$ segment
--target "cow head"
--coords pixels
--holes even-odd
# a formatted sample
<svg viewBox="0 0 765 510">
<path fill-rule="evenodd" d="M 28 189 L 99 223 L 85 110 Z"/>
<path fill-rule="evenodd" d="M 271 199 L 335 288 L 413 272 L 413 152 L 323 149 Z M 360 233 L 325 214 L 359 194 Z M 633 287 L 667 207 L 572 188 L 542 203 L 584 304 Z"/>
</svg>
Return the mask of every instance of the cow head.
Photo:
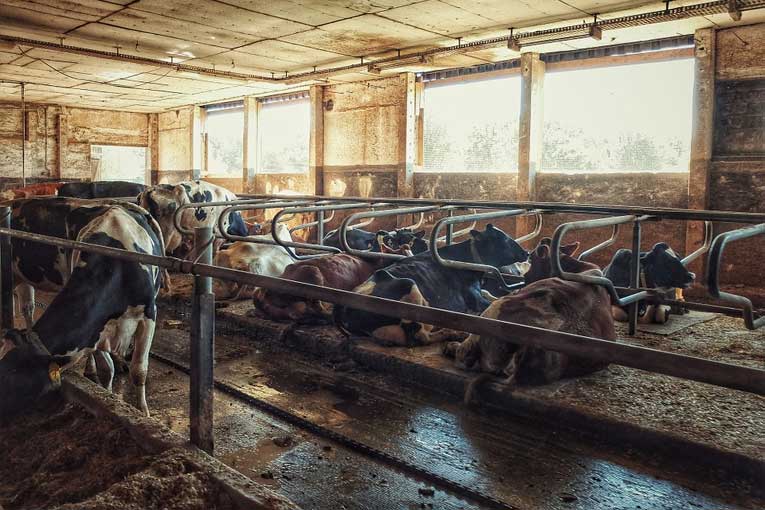
<svg viewBox="0 0 765 510">
<path fill-rule="evenodd" d="M 61 374 L 62 367 L 69 365 L 73 358 L 66 356 L 53 356 L 48 352 L 35 333 L 16 330 L 9 330 L 0 342 L 0 391 L 0 417 L 9 417 L 23 410 L 40 397 L 58 388 L 61 383 Z"/>
<path fill-rule="evenodd" d="M 169 185 L 159 185 L 148 189 L 140 194 L 138 198 L 140 206 L 148 211 L 155 219 L 159 225 L 165 242 L 166 254 L 172 255 L 184 242 L 183 236 L 175 227 L 173 218 L 178 206 L 174 187 Z"/>
<path fill-rule="evenodd" d="M 423 239 L 425 232 L 421 231 L 415 232 L 410 229 L 397 229 L 393 231 L 385 233 L 384 240 L 385 244 L 390 248 L 394 250 L 399 250 L 402 246 L 407 245 L 411 248 L 412 253 L 416 254 L 428 251 L 429 247 L 428 242 Z"/>
<path fill-rule="evenodd" d="M 247 226 L 242 217 L 240 212 L 232 212 L 228 217 L 229 224 L 227 228 L 227 233 L 231 235 L 235 235 L 244 237 L 248 235 L 249 231 Z"/>
<path fill-rule="evenodd" d="M 471 244 L 471 250 L 474 261 L 480 263 L 487 264 L 498 268 L 527 260 L 528 254 L 516 241 L 499 229 L 488 223 L 485 230 L 481 231 L 473 229 L 469 232 L 472 237 Z"/>
<path fill-rule="evenodd" d="M 552 266 L 550 258 L 550 250 L 551 240 L 548 238 L 544 238 L 530 256 L 530 266 L 524 277 L 526 284 L 552 277 Z M 578 273 L 596 266 L 578 261 L 573 256 L 577 251 L 579 247 L 579 242 L 560 247 L 560 259 L 562 269 L 567 272 L 574 272 Z"/>
<path fill-rule="evenodd" d="M 662 242 L 655 244 L 651 251 L 641 255 L 640 261 L 646 276 L 647 284 L 651 286 L 673 288 L 689 288 L 695 279 L 695 274 L 687 270 L 680 258 L 667 244 Z"/>
</svg>

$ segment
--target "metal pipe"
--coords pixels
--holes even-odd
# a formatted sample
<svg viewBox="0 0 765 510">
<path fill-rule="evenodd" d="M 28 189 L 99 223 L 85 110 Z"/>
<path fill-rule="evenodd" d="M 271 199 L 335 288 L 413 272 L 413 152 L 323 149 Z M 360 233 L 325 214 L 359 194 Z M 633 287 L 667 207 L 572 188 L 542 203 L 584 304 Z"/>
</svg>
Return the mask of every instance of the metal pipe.
<svg viewBox="0 0 765 510">
<path fill-rule="evenodd" d="M 474 221 L 468 226 L 455 232 L 453 224 L 447 224 L 447 231 L 445 235 L 437 238 L 438 243 L 444 243 L 448 245 L 452 244 L 456 238 L 469 234 L 471 230 L 475 228 L 478 222 Z M 453 216 L 455 208 L 449 208 L 449 217 Z M 474 208 L 470 210 L 471 214 L 475 214 L 478 210 Z"/>
<path fill-rule="evenodd" d="M 12 246 L 11 237 L 3 234 L 0 238 L 0 325 L 5 329 L 14 328 L 14 308 L 13 301 L 14 281 L 12 257 Z M 0 208 L 0 227 L 7 229 L 11 229 L 11 207 L 5 206 Z"/>
<path fill-rule="evenodd" d="M 100 254 L 118 259 L 142 262 L 193 274 L 234 281 L 305 298 L 331 302 L 359 310 L 489 336 L 522 345 L 527 345 L 663 374 L 765 395 L 765 370 L 735 365 L 642 347 L 504 321 L 433 308 L 283 279 L 266 276 L 163 256 L 158 256 L 24 232 L 0 227 L 0 234 L 35 242 Z"/>
<path fill-rule="evenodd" d="M 212 292 L 212 277 L 195 274 L 192 301 L 192 319 L 190 333 L 190 434 L 191 442 L 209 454 L 213 455 L 214 443 L 213 427 L 214 421 L 213 407 L 214 399 L 214 367 L 215 304 Z M 207 265 L 212 265 L 212 246 L 214 238 L 212 227 L 197 227 L 195 231 L 195 260 Z"/>
<path fill-rule="evenodd" d="M 507 211 L 496 211 L 447 217 L 441 219 L 435 224 L 431 233 L 430 242 L 431 244 L 430 251 L 432 259 L 440 266 L 454 269 L 474 271 L 491 274 L 500 284 L 508 290 L 513 290 L 524 285 L 522 281 L 507 285 L 506 280 L 511 275 L 503 276 L 499 269 L 491 265 L 476 263 L 471 263 L 447 259 L 444 259 L 439 253 L 437 242 L 439 233 L 444 226 L 467 221 L 477 221 L 523 215 L 530 212 L 523 209 L 518 209 Z"/>
<path fill-rule="evenodd" d="M 613 227 L 612 234 L 610 238 L 584 251 L 579 255 L 578 260 L 582 261 L 593 254 L 598 252 L 614 244 L 617 239 L 620 228 L 620 224 L 614 224 Z"/>
<path fill-rule="evenodd" d="M 251 236 L 240 236 L 229 233 L 225 231 L 224 226 L 226 220 L 231 213 L 241 211 L 263 210 L 267 209 L 312 204 L 317 202 L 310 200 L 290 201 L 292 200 L 283 201 L 261 200 L 253 201 L 241 200 L 243 201 L 227 202 L 228 207 L 222 210 L 218 217 L 217 226 L 217 235 L 225 239 L 233 242 L 238 241 L 244 241 L 259 244 L 268 244 L 275 245 L 276 242 Z M 177 210 L 174 219 L 176 226 L 179 218 Z M 233 203 L 237 205 L 230 205 Z"/>
<path fill-rule="evenodd" d="M 181 217 L 184 211 L 188 209 L 205 209 L 215 207 L 220 207 L 229 206 L 233 203 L 242 204 L 257 204 L 270 201 L 267 199 L 251 199 L 249 200 L 221 201 L 202 203 L 190 203 L 179 206 L 174 213 L 173 222 L 176 229 L 181 233 L 185 235 L 192 235 L 195 233 L 192 229 L 184 227 L 181 222 Z M 220 237 L 220 233 L 224 230 L 219 222 L 216 235 Z"/>
<path fill-rule="evenodd" d="M 488 201 L 441 199 L 419 199 L 411 198 L 403 199 L 385 198 L 386 202 L 397 205 L 429 205 L 450 206 L 468 209 L 474 208 L 497 209 L 539 209 L 546 212 L 588 214 L 598 215 L 605 214 L 611 215 L 615 214 L 619 215 L 652 216 L 674 220 L 729 222 L 746 223 L 765 223 L 765 213 L 747 213 L 743 212 L 651 207 L 627 206 L 616 206 L 592 204 L 566 204 L 551 202 L 536 202 Z M 374 200 L 367 197 L 330 197 L 318 195 L 298 195 L 290 198 L 305 200 L 311 199 L 315 200 L 354 201 L 367 201 Z M 249 198 L 273 198 L 273 195 L 244 194 L 239 196 Z"/>
<path fill-rule="evenodd" d="M 347 231 L 351 222 L 357 219 L 366 218 L 370 218 L 374 219 L 389 216 L 396 216 L 406 214 L 423 213 L 433 211 L 440 208 L 437 206 L 422 206 L 418 207 L 413 207 L 397 208 L 380 211 L 371 211 L 355 213 L 350 215 L 343 220 L 339 229 L 339 237 L 341 248 L 346 252 L 353 255 L 361 257 L 394 260 L 405 258 L 405 256 L 399 254 L 371 252 L 367 250 L 357 250 L 350 247 L 347 238 Z"/>
<path fill-rule="evenodd" d="M 637 219 L 633 224 L 632 251 L 632 256 L 630 266 L 630 288 L 637 289 L 640 285 L 640 251 L 642 228 L 641 220 Z M 637 300 L 629 304 L 628 313 L 628 334 L 632 336 L 636 333 L 639 314 L 639 304 Z"/>
<path fill-rule="evenodd" d="M 305 223 L 289 228 L 290 233 L 293 233 L 297 231 L 307 229 L 312 227 L 317 226 L 318 222 L 317 220 Z M 333 210 L 329 216 L 324 218 L 324 222 L 325 224 L 333 219 L 335 214 Z"/>
<path fill-rule="evenodd" d="M 682 264 L 686 266 L 693 261 L 705 253 L 709 251 L 711 244 L 713 236 L 713 223 L 710 221 L 705 221 L 704 224 L 705 228 L 704 233 L 704 240 L 701 247 L 696 250 L 681 260 Z"/>
<path fill-rule="evenodd" d="M 754 318 L 754 308 L 750 299 L 739 295 L 725 292 L 720 289 L 719 276 L 723 253 L 727 243 L 765 234 L 765 223 L 757 225 L 738 229 L 719 234 L 712 243 L 708 260 L 707 273 L 707 289 L 712 296 L 740 307 L 746 327 L 751 330 L 757 329 L 765 325 L 765 316 Z"/>
<path fill-rule="evenodd" d="M 515 239 L 516 242 L 520 244 L 535 238 L 538 237 L 541 232 L 542 226 L 542 211 L 534 212 L 535 222 L 535 226 L 533 230 L 527 234 L 526 234 Z"/>
</svg>

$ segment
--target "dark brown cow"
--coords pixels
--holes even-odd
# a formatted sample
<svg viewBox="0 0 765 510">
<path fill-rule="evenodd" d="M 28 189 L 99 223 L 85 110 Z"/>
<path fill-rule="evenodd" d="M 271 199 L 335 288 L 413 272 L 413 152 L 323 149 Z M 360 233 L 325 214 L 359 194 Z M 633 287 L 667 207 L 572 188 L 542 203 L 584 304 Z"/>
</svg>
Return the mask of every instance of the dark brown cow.
<svg viewBox="0 0 765 510">
<path fill-rule="evenodd" d="M 388 263 L 384 259 L 366 260 L 356 256 L 342 253 L 328 256 L 305 260 L 287 266 L 280 278 L 342 290 L 351 291 L 365 281 L 377 270 Z M 332 308 L 330 304 L 316 300 L 307 300 L 301 297 L 271 291 L 261 288 L 254 294 L 254 306 L 269 319 L 302 321 L 309 319 L 318 319 L 327 320 L 331 318 Z M 400 250 L 411 256 L 410 246 L 405 246 Z M 390 249 L 382 243 L 383 252 L 390 253 Z"/>
<path fill-rule="evenodd" d="M 551 278 L 549 240 L 544 240 L 531 255 L 531 267 L 526 276 L 527 286 L 514 295 L 505 296 L 493 302 L 481 316 L 522 324 L 609 340 L 616 340 L 616 334 L 610 308 L 610 297 L 603 287 Z M 453 356 L 458 366 L 465 369 L 479 371 L 492 375 L 506 375 L 508 384 L 546 384 L 562 378 L 583 375 L 605 368 L 606 363 L 510 342 L 511 338 L 500 338 L 471 335 L 465 341 L 448 343 L 444 350 L 446 356 Z M 561 263 L 565 271 L 602 276 L 600 269 L 593 264 L 576 260 L 572 256 L 578 248 L 577 244 L 561 247 Z M 488 377 L 479 375 L 469 387 L 465 398 L 468 402 L 476 384 Z"/>
</svg>

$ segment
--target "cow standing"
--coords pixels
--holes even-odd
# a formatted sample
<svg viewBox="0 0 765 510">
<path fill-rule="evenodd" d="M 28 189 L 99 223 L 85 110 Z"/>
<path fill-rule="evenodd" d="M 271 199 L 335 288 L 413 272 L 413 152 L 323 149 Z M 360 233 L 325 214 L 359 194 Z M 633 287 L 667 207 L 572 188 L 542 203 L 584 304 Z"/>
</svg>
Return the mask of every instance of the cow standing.
<svg viewBox="0 0 765 510">
<path fill-rule="evenodd" d="M 656 243 L 650 251 L 640 253 L 640 286 L 647 288 L 682 289 L 688 288 L 695 279 L 695 274 L 691 272 L 684 266 L 680 257 L 665 243 Z M 630 287 L 630 270 L 632 262 L 632 251 L 628 249 L 620 249 L 614 255 L 611 261 L 604 271 L 605 275 L 615 286 L 624 287 Z M 664 324 L 668 321 L 672 307 L 665 305 L 652 305 L 641 302 L 638 308 L 639 322 Z M 626 307 L 613 306 L 612 311 L 614 318 L 619 321 L 624 322 L 628 320 L 628 311 Z"/>
<path fill-rule="evenodd" d="M 383 271 L 378 271 L 366 282 L 354 290 L 359 293 L 459 312 L 478 314 L 488 307 L 490 303 L 482 292 L 481 285 L 482 272 L 443 267 L 433 260 L 429 251 L 397 261 Z M 462 333 L 446 330 L 440 334 L 433 334 L 430 326 L 358 310 L 349 310 L 343 307 L 336 310 L 335 317 L 337 323 L 341 328 L 354 334 L 369 335 L 385 344 L 402 345 L 417 345 L 436 342 L 456 337 L 465 337 Z M 444 259 L 502 267 L 526 260 L 528 253 L 504 232 L 489 224 L 484 231 L 472 230 L 470 240 L 440 248 L 439 252 Z"/>
<path fill-rule="evenodd" d="M 65 197 L 85 199 L 122 198 L 130 197 L 135 198 L 146 189 L 145 185 L 127 181 L 94 181 L 92 182 L 74 182 L 63 184 L 59 190 L 58 195 Z"/>
<path fill-rule="evenodd" d="M 86 355 L 94 355 L 101 383 L 110 390 L 115 372 L 110 352 L 123 357 L 132 343 L 134 347 L 130 367 L 131 380 L 136 389 L 139 408 L 148 415 L 145 391 L 149 352 L 154 333 L 157 312 L 156 299 L 160 285 L 160 272 L 157 267 L 76 250 L 69 253 L 51 246 L 14 239 L 14 270 L 28 281 L 53 283 L 60 282 L 63 287 L 28 333 L 10 330 L 5 336 L 1 353 L 7 354 L 18 348 L 23 355 L 4 359 L 6 370 L 8 363 L 22 371 L 30 362 L 31 354 L 25 350 L 37 336 L 48 355 L 72 355 L 71 359 L 59 368 L 64 369 Z M 100 204 L 66 207 L 72 203 L 64 198 L 46 205 L 50 200 L 29 200 L 15 206 L 14 219 L 21 230 L 32 231 L 35 225 L 45 224 L 46 215 L 65 213 L 63 222 L 55 222 L 54 229 L 71 235 L 58 235 L 78 241 L 156 255 L 164 254 L 162 234 L 153 218 L 144 210 L 132 204 Z M 13 400 L 17 396 L 5 395 L 1 398 Z M 66 267 L 73 268 L 67 279 Z"/>
<path fill-rule="evenodd" d="M 528 285 L 515 294 L 502 297 L 493 302 L 481 315 L 483 317 L 614 341 L 617 337 L 610 311 L 610 297 L 606 289 L 600 286 L 551 278 L 550 243 L 548 239 L 542 241 L 531 255 L 531 266 L 525 276 Z M 483 372 L 489 376 L 504 375 L 508 384 L 545 384 L 567 377 L 583 375 L 605 368 L 606 363 L 512 342 L 512 338 L 501 338 L 471 334 L 465 341 L 448 343 L 443 350 L 446 355 L 455 358 L 457 366 L 463 369 Z M 572 258 L 578 247 L 576 243 L 561 248 L 561 264 L 564 271 L 602 277 L 602 273 L 596 265 Z M 476 384 L 487 378 L 479 376 L 468 388 L 466 396 L 468 402 Z"/>
<path fill-rule="evenodd" d="M 138 196 L 139 205 L 149 211 L 159 224 L 165 240 L 165 247 L 168 255 L 184 256 L 189 253 L 191 247 L 190 242 L 175 226 L 174 217 L 176 210 L 183 205 L 225 201 L 234 201 L 238 198 L 234 193 L 222 187 L 200 180 L 182 182 L 176 185 L 159 185 L 149 188 Z M 213 227 L 216 231 L 219 216 L 225 206 L 201 207 L 185 209 L 179 221 L 182 227 L 191 230 L 197 227 Z M 240 213 L 235 211 L 226 218 L 224 228 L 230 235 L 248 236 L 248 229 Z"/>
</svg>

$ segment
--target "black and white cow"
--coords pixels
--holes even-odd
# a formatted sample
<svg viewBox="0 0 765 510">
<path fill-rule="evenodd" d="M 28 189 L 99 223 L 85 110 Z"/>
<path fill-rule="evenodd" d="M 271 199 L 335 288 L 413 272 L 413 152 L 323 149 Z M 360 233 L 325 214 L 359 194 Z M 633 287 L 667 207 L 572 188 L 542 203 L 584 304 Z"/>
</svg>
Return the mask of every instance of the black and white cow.
<svg viewBox="0 0 765 510">
<path fill-rule="evenodd" d="M 383 271 L 378 271 L 366 282 L 354 290 L 359 293 L 460 312 L 479 314 L 491 304 L 482 293 L 480 272 L 442 267 L 433 260 L 429 251 L 394 262 Z M 386 344 L 403 345 L 415 345 L 440 341 L 459 336 L 464 338 L 463 334 L 447 330 L 440 334 L 433 334 L 429 327 L 421 324 L 361 311 L 335 307 L 335 318 L 338 325 L 351 333 L 370 336 Z M 510 237 L 489 223 L 484 231 L 472 230 L 470 240 L 440 248 L 439 253 L 446 259 L 501 267 L 527 260 L 528 253 Z"/>
<path fill-rule="evenodd" d="M 375 233 L 369 232 L 362 229 L 352 229 L 347 231 L 346 237 L 350 248 L 357 250 L 369 250 L 373 252 L 380 252 L 381 247 L 378 240 L 381 235 L 386 246 L 395 251 L 400 250 L 403 246 L 408 245 L 412 252 L 416 254 L 424 252 L 428 250 L 428 243 L 423 239 L 424 231 L 415 232 L 410 229 L 398 229 L 391 231 L 386 231 L 382 230 Z M 324 239 L 324 245 L 342 249 L 340 239 L 339 230 L 333 230 L 326 235 Z"/>
<path fill-rule="evenodd" d="M 122 197 L 136 197 L 146 189 L 146 185 L 125 181 L 96 181 L 94 182 L 73 182 L 63 184 L 59 189 L 58 195 L 64 197 L 88 199 L 113 198 Z"/>
<path fill-rule="evenodd" d="M 164 236 L 166 250 L 168 255 L 184 256 L 190 248 L 189 240 L 184 238 L 183 234 L 176 229 L 174 219 L 175 212 L 181 205 L 225 201 L 232 201 L 238 199 L 234 193 L 222 187 L 200 180 L 182 182 L 176 185 L 159 185 L 149 188 L 139 195 L 139 205 L 151 213 L 159 224 Z M 192 230 L 197 227 L 212 227 L 216 229 L 219 216 L 225 206 L 218 207 L 207 207 L 189 208 L 185 210 L 180 219 L 180 224 L 185 228 Z M 229 215 L 224 225 L 227 233 L 234 235 L 248 236 L 248 229 L 240 213 L 236 212 Z"/>
<path fill-rule="evenodd" d="M 681 258 L 664 242 L 655 244 L 649 252 L 640 252 L 640 287 L 650 288 L 681 289 L 690 287 L 695 279 L 695 274 L 689 271 L 682 263 Z M 604 271 L 605 275 L 615 286 L 628 287 L 630 282 L 630 269 L 632 261 L 632 251 L 628 249 L 620 249 L 614 255 L 611 261 Z M 648 305 L 641 303 L 639 307 L 639 322 L 667 323 L 670 313 L 670 307 L 666 305 Z M 626 308 L 614 306 L 612 312 L 615 319 L 619 321 L 626 321 L 629 315 Z"/>
<path fill-rule="evenodd" d="M 60 291 L 28 332 L 11 331 L 5 334 L 1 353 L 5 354 L 19 347 L 22 353 L 34 342 L 29 338 L 37 335 L 48 354 L 56 356 L 69 355 L 73 359 L 61 366 L 62 370 L 86 355 L 94 355 L 101 383 L 111 390 L 114 368 L 110 353 L 123 356 L 132 342 L 134 346 L 130 369 L 131 379 L 137 390 L 139 408 L 148 414 L 145 392 L 148 358 L 156 322 L 156 298 L 160 285 L 160 272 L 157 267 L 75 250 L 70 252 L 46 245 L 14 239 L 13 252 L 14 271 L 17 277 L 37 287 Z M 17 229 L 160 256 L 164 251 L 161 231 L 155 220 L 144 210 L 133 204 L 88 204 L 63 198 L 15 200 L 12 221 Z M 2 360 L 6 365 L 3 370 L 17 370 L 29 361 L 29 355 L 17 355 Z M 61 215 L 54 222 L 54 215 Z M 12 398 L 0 394 L 0 398 Z"/>
</svg>

